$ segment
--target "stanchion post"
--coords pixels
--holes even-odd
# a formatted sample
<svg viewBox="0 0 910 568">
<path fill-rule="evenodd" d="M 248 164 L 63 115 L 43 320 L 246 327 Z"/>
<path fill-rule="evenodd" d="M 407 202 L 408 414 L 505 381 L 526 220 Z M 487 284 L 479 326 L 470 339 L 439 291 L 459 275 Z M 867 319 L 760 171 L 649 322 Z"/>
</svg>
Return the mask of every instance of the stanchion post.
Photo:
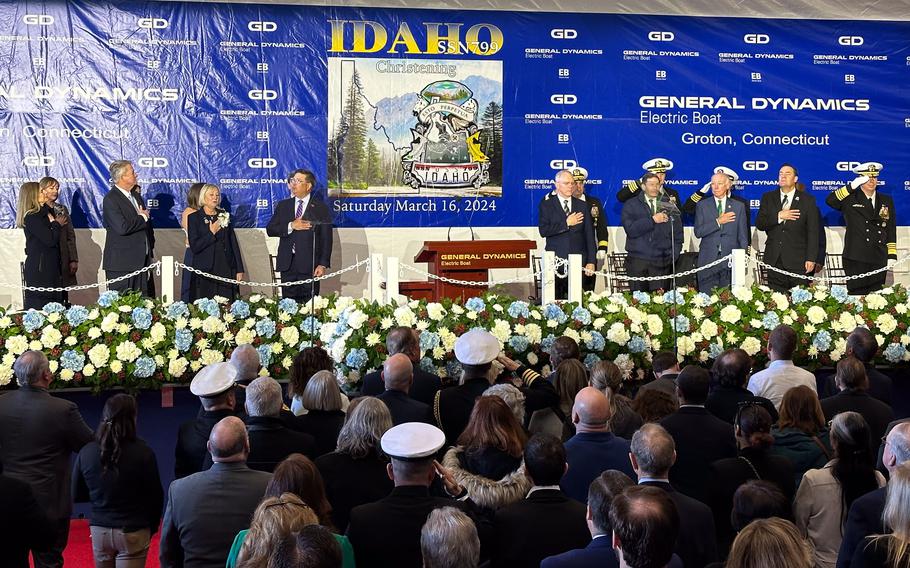
<svg viewBox="0 0 910 568">
<path fill-rule="evenodd" d="M 731 284 L 733 287 L 740 286 L 746 286 L 746 253 L 745 249 L 733 249 L 732 254 L 731 279 Z"/>
<path fill-rule="evenodd" d="M 163 256 L 161 259 L 161 299 L 163 303 L 168 304 L 172 303 L 174 298 L 175 265 L 173 256 Z"/>
<path fill-rule="evenodd" d="M 568 254 L 568 300 L 571 302 L 581 303 L 582 295 L 582 258 L 580 254 Z"/>
<path fill-rule="evenodd" d="M 541 260 L 541 306 L 555 301 L 555 272 L 556 268 L 555 261 L 555 253 L 552 251 L 544 251 Z"/>
<path fill-rule="evenodd" d="M 386 303 L 389 304 L 397 303 L 399 295 L 399 257 L 387 257 L 386 262 Z"/>
<path fill-rule="evenodd" d="M 373 253 L 370 257 L 369 287 L 370 293 L 370 300 L 383 303 L 384 299 L 382 285 L 381 271 L 383 255 L 380 253 Z"/>
</svg>

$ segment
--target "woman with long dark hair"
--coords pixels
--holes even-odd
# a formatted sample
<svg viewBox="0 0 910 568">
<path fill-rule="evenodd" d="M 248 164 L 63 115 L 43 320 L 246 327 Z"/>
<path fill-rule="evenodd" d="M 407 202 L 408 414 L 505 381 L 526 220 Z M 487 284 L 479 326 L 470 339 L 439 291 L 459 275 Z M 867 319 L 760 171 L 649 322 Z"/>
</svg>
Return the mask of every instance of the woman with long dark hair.
<svg viewBox="0 0 910 568">
<path fill-rule="evenodd" d="M 60 185 L 58 180 L 50 176 L 39 179 L 39 203 L 46 204 L 54 213 L 55 217 L 61 217 L 63 221 L 60 232 L 61 280 L 61 286 L 67 287 L 77 285 L 76 275 L 78 268 L 78 257 L 75 234 L 68 208 L 58 200 L 60 192 Z M 68 292 L 63 291 L 61 295 L 65 305 L 69 305 Z"/>
<path fill-rule="evenodd" d="M 632 400 L 622 393 L 623 377 L 622 373 L 616 364 L 610 361 L 602 360 L 594 364 L 590 373 L 590 385 L 605 394 L 610 402 L 611 416 L 609 420 L 610 429 L 614 434 L 627 440 L 631 438 L 635 431 L 641 427 L 644 422 L 641 416 L 632 407 Z"/>
<path fill-rule="evenodd" d="M 151 536 L 158 530 L 163 502 L 163 495 L 156 458 L 150 447 L 136 435 L 137 406 L 135 398 L 127 394 L 116 394 L 108 399 L 104 407 L 94 441 L 83 447 L 76 458 L 72 480 L 74 501 L 91 501 L 90 529 L 95 566 L 106 568 L 144 568 Z"/>
<path fill-rule="evenodd" d="M 200 191 L 206 185 L 203 183 L 196 183 L 191 185 L 187 191 L 187 205 L 181 216 L 181 227 L 184 231 L 185 235 L 185 251 L 183 263 L 188 266 L 193 266 L 193 253 L 189 243 L 188 234 L 188 225 L 187 220 L 189 215 L 199 210 L 200 206 Z M 192 279 L 193 274 L 187 270 L 182 271 L 181 294 L 181 300 L 187 303 L 191 301 Z"/>
</svg>

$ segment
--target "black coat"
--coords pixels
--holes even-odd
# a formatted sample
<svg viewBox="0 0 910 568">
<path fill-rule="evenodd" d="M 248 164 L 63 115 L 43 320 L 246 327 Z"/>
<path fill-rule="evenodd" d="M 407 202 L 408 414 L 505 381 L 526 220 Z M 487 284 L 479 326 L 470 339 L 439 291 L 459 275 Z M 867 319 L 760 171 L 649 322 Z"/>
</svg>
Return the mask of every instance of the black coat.
<svg viewBox="0 0 910 568">
<path fill-rule="evenodd" d="M 26 283 L 31 286 L 61 287 L 60 242 L 61 226 L 55 221 L 50 221 L 47 215 L 53 213 L 52 209 L 45 204 L 37 212 L 26 215 L 24 219 L 25 249 L 26 257 L 24 269 Z"/>
<path fill-rule="evenodd" d="M 392 490 L 394 485 L 387 472 L 388 459 L 380 458 L 375 453 L 361 459 L 355 459 L 346 453 L 332 452 L 321 456 L 315 460 L 316 465 L 322 475 L 328 499 L 332 507 L 332 518 L 335 528 L 343 534 L 349 524 L 350 512 L 356 506 L 375 502 L 387 496 Z"/>
<path fill-rule="evenodd" d="M 680 530 L 677 540 L 675 551 L 682 560 L 684 566 L 703 567 L 717 559 L 717 546 L 712 511 L 706 504 L 676 491 L 671 483 L 647 481 L 639 484 L 657 487 L 666 491 L 676 506 L 680 521 Z"/>
<path fill-rule="evenodd" d="M 546 241 L 545 250 L 554 252 L 557 258 L 567 259 L 569 254 L 580 254 L 582 258 L 582 264 L 595 263 L 596 244 L 590 209 L 587 203 L 577 198 L 570 198 L 572 213 L 581 212 L 584 216 L 583 222 L 570 227 L 567 223 L 567 216 L 561 205 L 560 197 L 553 192 L 545 196 L 539 205 L 538 229 L 540 234 Z"/>
<path fill-rule="evenodd" d="M 677 461 L 670 471 L 670 480 L 677 490 L 702 502 L 706 501 L 709 465 L 716 461 L 737 455 L 733 426 L 710 414 L 705 408 L 692 406 L 683 406 L 675 413 L 664 418 L 660 423 L 674 438 L 677 455 Z"/>
<path fill-rule="evenodd" d="M 134 204 L 116 187 L 112 187 L 103 198 L 103 224 L 106 230 L 102 269 L 124 272 L 137 270 L 147 265 L 153 256 L 155 240 L 151 220 L 147 221 L 138 213 Z M 145 207 L 137 187 L 132 192 L 133 197 Z"/>
<path fill-rule="evenodd" d="M 408 422 L 422 422 L 435 425 L 431 407 L 428 405 L 411 398 L 404 392 L 393 390 L 387 390 L 376 397 L 384 402 L 388 408 L 392 417 L 393 425 L 396 425 Z"/>
<path fill-rule="evenodd" d="M 178 429 L 175 453 L 174 478 L 178 479 L 202 471 L 208 455 L 207 442 L 214 425 L 225 417 L 236 415 L 233 411 L 225 409 L 212 411 L 201 411 L 195 419 L 182 423 Z M 210 465 L 210 456 L 207 461 Z"/>
<path fill-rule="evenodd" d="M 817 261 L 819 241 L 819 214 L 815 200 L 809 192 L 796 190 L 790 193 L 792 202 L 790 209 L 800 209 L 800 218 L 782 223 L 778 221 L 778 215 L 782 209 L 781 193 L 779 187 L 762 195 L 756 221 L 756 228 L 767 233 L 767 238 L 764 254 L 765 263 L 799 274 L 805 273 L 805 261 Z"/>
<path fill-rule="evenodd" d="M 295 417 L 292 429 L 312 435 L 315 440 L 315 453 L 312 457 L 319 456 L 334 451 L 336 447 L 338 435 L 345 421 L 345 414 L 341 410 L 331 411 L 310 410 L 305 414 Z"/>
<path fill-rule="evenodd" d="M 233 223 L 229 223 L 227 227 L 223 227 L 218 231 L 226 233 L 223 237 L 212 233 L 209 227 L 208 218 L 202 208 L 187 216 L 187 235 L 189 244 L 193 254 L 192 263 L 193 267 L 210 273 L 215 263 L 215 255 L 220 253 L 221 248 L 215 245 L 218 238 L 224 239 L 225 251 L 228 264 L 231 268 L 231 278 L 237 273 L 245 271 L 239 244 L 234 230 Z"/>
<path fill-rule="evenodd" d="M 312 435 L 287 428 L 281 418 L 261 416 L 257 417 L 247 417 L 246 424 L 250 442 L 250 453 L 246 463 L 250 469 L 268 472 L 273 472 L 276 466 L 288 456 L 294 453 L 301 453 L 312 459 L 316 457 L 316 440 Z"/>
<path fill-rule="evenodd" d="M 280 237 L 276 265 L 276 271 L 306 274 L 311 274 L 315 266 L 329 267 L 332 251 L 332 232 L 331 217 L 328 207 L 310 193 L 308 204 L 303 213 L 302 219 L 313 222 L 314 226 L 308 230 L 295 230 L 288 233 L 288 224 L 295 220 L 296 198 L 293 197 L 279 201 L 267 226 L 267 234 L 271 237 Z M 314 247 L 315 238 L 315 259 L 313 253 Z"/>
<path fill-rule="evenodd" d="M 3 555 L 3 565 L 12 568 L 29 568 L 30 564 L 28 558 L 29 550 L 47 550 L 53 542 L 56 530 L 51 524 L 36 500 L 29 484 L 0 474 L 0 510 L 4 512 L 0 517 L 0 549 Z"/>
<path fill-rule="evenodd" d="M 874 207 L 861 188 L 853 190 L 845 186 L 827 195 L 826 202 L 829 206 L 841 212 L 846 226 L 843 253 L 843 259 L 885 265 L 888 259 L 897 259 L 896 219 L 894 201 L 890 195 L 877 191 L 874 196 L 875 202 Z"/>
<path fill-rule="evenodd" d="M 878 440 L 885 434 L 887 426 L 894 418 L 892 408 L 883 402 L 872 397 L 864 390 L 846 389 L 835 395 L 821 400 L 821 404 L 826 421 L 830 421 L 838 413 L 849 411 L 855 411 L 862 415 L 868 424 L 871 431 L 872 441 Z"/>
<path fill-rule="evenodd" d="M 607 216 L 601 201 L 596 197 L 586 193 L 583 200 L 588 203 L 591 214 L 595 235 L 595 244 L 597 250 L 607 250 L 609 238 L 607 222 Z"/>
<path fill-rule="evenodd" d="M 872 365 L 868 363 L 864 363 L 869 383 L 868 392 L 871 396 L 889 405 L 890 405 L 893 399 L 893 382 L 891 378 L 885 374 L 879 371 Z"/>
<path fill-rule="evenodd" d="M 424 403 L 428 405 L 432 405 L 436 392 L 442 388 L 441 379 L 436 375 L 427 372 L 415 366 L 413 372 L 413 382 L 407 396 L 413 399 Z M 361 391 L 363 395 L 377 396 L 381 394 L 385 391 L 385 385 L 380 371 L 374 371 L 364 376 Z"/>
<path fill-rule="evenodd" d="M 467 425 L 476 400 L 490 385 L 486 378 L 473 378 L 456 387 L 444 389 L 437 392 L 433 407 L 434 417 L 437 424 L 446 435 L 448 445 L 455 445 L 458 438 Z"/>
<path fill-rule="evenodd" d="M 751 393 L 748 389 L 741 387 L 718 386 L 710 393 L 705 404 L 706 409 L 713 415 L 730 424 L 734 422 L 740 403 L 748 401 L 753 401 L 758 403 L 769 412 L 773 423 L 778 422 L 778 412 L 771 401 L 763 397 L 758 397 Z"/>
<path fill-rule="evenodd" d="M 868 493 L 858 498 L 852 503 L 843 528 L 843 537 L 837 560 L 837 568 L 850 568 L 855 551 L 866 536 L 889 533 L 890 529 L 883 524 L 882 517 L 886 500 L 887 488 L 883 487 Z"/>
</svg>

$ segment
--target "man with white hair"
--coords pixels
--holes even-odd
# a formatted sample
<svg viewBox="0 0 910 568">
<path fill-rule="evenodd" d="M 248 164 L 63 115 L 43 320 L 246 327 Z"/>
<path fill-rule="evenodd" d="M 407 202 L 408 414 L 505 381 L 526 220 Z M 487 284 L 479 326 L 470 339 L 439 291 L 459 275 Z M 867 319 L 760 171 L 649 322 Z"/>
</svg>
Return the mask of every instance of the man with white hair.
<svg viewBox="0 0 910 568">
<path fill-rule="evenodd" d="M 746 249 L 749 244 L 748 221 L 748 211 L 745 203 L 732 198 L 732 185 L 738 176 L 734 171 L 723 166 L 718 166 L 711 178 L 710 186 L 712 197 L 700 200 L 696 208 L 694 230 L 696 237 L 700 238 L 698 265 L 704 266 L 731 253 L 732 249 Z M 698 289 L 708 294 L 716 287 L 729 287 L 731 283 L 731 273 L 725 262 L 714 267 L 698 272 Z"/>
<path fill-rule="evenodd" d="M 108 280 L 119 277 L 150 265 L 154 257 L 155 238 L 150 215 L 140 194 L 140 187 L 137 183 L 137 175 L 131 162 L 126 160 L 115 160 L 109 168 L 112 187 L 102 200 L 103 222 L 106 232 L 102 266 Z M 109 284 L 109 289 L 123 291 L 132 289 L 140 291 L 144 295 L 150 297 L 154 296 L 154 287 L 151 272 L 147 271 L 138 275 Z"/>
<path fill-rule="evenodd" d="M 247 462 L 251 469 L 270 472 L 291 453 L 300 453 L 312 458 L 316 457 L 316 442 L 314 437 L 310 434 L 293 430 L 287 427 L 280 415 L 283 403 L 281 387 L 277 381 L 270 377 L 261 377 L 252 381 L 247 388 L 245 408 L 247 413 L 246 423 L 252 449 Z"/>
<path fill-rule="evenodd" d="M 479 565 L 480 555 L 480 542 L 476 527 L 470 517 L 463 512 L 453 507 L 442 507 L 432 511 L 421 529 L 420 543 L 424 568 L 443 568 L 474 567 Z"/>
<path fill-rule="evenodd" d="M 235 388 L 236 409 L 241 416 L 245 413 L 245 401 L 246 399 L 245 390 L 251 381 L 258 377 L 261 367 L 261 360 L 258 351 L 250 344 L 243 344 L 236 347 L 231 353 L 230 362 L 238 372 L 235 380 L 236 390 Z"/>
<path fill-rule="evenodd" d="M 545 250 L 554 252 L 556 257 L 564 260 L 568 259 L 569 254 L 582 254 L 582 262 L 586 271 L 594 271 L 596 252 L 594 228 L 590 208 L 586 202 L 574 196 L 575 180 L 570 170 L 560 170 L 555 177 L 555 191 L 547 194 L 539 204 L 538 230 L 540 234 L 546 241 Z M 568 289 L 568 279 L 557 277 L 555 283 L 556 298 L 565 299 Z"/>
</svg>

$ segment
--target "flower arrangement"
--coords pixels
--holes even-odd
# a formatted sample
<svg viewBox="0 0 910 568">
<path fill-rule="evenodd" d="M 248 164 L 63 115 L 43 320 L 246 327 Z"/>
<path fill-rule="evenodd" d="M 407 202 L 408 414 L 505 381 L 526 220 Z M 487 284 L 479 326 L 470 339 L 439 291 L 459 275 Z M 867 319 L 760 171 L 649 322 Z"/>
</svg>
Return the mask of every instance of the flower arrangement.
<svg viewBox="0 0 910 568">
<path fill-rule="evenodd" d="M 87 386 L 97 390 L 118 386 L 153 389 L 165 383 L 186 383 L 204 365 L 225 360 L 238 344 L 255 345 L 266 373 L 277 378 L 286 377 L 294 355 L 305 346 L 320 345 L 332 355 L 341 384 L 354 388 L 363 374 L 380 367 L 386 355 L 385 335 L 393 326 L 411 326 L 418 330 L 421 353 L 420 367 L 443 377 L 459 376 L 460 368 L 452 353 L 456 337 L 476 326 L 491 331 L 508 355 L 540 370 L 549 362 L 548 348 L 558 336 L 569 336 L 578 342 L 587 366 L 605 358 L 615 362 L 628 377 L 648 366 L 653 352 L 673 349 L 675 332 L 678 354 L 689 362 L 708 363 L 727 348 L 741 347 L 761 365 L 767 360 L 766 345 L 770 330 L 782 323 L 792 326 L 799 335 L 796 363 L 810 368 L 835 364 L 845 353 L 847 336 L 857 325 L 872 329 L 879 343 L 878 363 L 895 365 L 910 361 L 908 291 L 897 286 L 863 297 L 851 297 L 842 286 L 795 289 L 788 295 L 759 286 L 719 290 L 710 295 L 687 289 L 666 293 L 586 294 L 582 303 L 534 305 L 512 297 L 490 293 L 463 301 L 430 302 L 414 300 L 395 306 L 342 296 L 316 297 L 311 304 L 257 295 L 235 301 L 219 298 L 166 304 L 134 294 L 102 293 L 96 305 L 66 307 L 53 302 L 40 309 L 15 314 L 0 308 L 0 386 L 13 379 L 12 363 L 27 348 L 46 352 L 59 386 Z"/>
</svg>

